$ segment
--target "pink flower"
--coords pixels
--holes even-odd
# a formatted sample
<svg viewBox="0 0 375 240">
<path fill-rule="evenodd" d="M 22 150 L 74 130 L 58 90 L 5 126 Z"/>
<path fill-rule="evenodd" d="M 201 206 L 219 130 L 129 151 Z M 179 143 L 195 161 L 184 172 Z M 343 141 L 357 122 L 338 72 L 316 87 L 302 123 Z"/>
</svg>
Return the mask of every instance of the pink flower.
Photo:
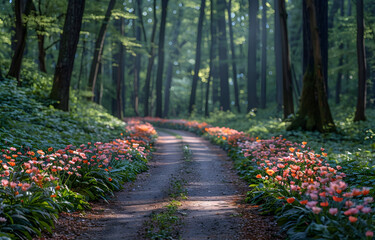
<svg viewBox="0 0 375 240">
<path fill-rule="evenodd" d="M 366 237 L 373 237 L 374 233 L 371 231 L 367 231 L 366 233 Z"/>
<path fill-rule="evenodd" d="M 361 211 L 366 214 L 372 212 L 372 209 L 369 207 L 364 207 L 364 209 L 363 207 Z"/>
<path fill-rule="evenodd" d="M 318 201 L 310 201 L 305 205 L 310 208 L 311 208 L 316 206 L 317 202 Z"/>
<path fill-rule="evenodd" d="M 355 204 L 351 201 L 349 200 L 345 202 L 345 206 L 349 208 L 350 207 L 354 205 Z"/>
<path fill-rule="evenodd" d="M 1 182 L 2 186 L 7 187 L 9 183 L 9 181 L 5 179 L 2 179 Z"/>
<path fill-rule="evenodd" d="M 336 215 L 338 211 L 338 209 L 336 208 L 331 208 L 330 207 L 329 212 L 331 215 Z"/>
<path fill-rule="evenodd" d="M 318 195 L 314 193 L 311 193 L 310 196 L 312 200 L 317 200 L 318 199 Z"/>
<path fill-rule="evenodd" d="M 15 188 L 17 185 L 18 184 L 14 182 L 10 182 L 10 186 L 11 188 Z"/>
<path fill-rule="evenodd" d="M 323 210 L 321 208 L 317 207 L 312 207 L 312 210 L 314 214 L 318 214 Z"/>
</svg>

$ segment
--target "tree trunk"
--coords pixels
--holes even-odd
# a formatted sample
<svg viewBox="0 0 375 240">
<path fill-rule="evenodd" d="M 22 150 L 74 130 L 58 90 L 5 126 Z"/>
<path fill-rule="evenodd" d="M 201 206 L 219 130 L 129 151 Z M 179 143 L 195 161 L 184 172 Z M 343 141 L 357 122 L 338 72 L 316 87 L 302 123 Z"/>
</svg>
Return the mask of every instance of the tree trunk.
<svg viewBox="0 0 375 240">
<path fill-rule="evenodd" d="M 82 51 L 81 58 L 80 69 L 79 73 L 77 86 L 78 92 L 78 93 L 80 92 L 82 76 L 84 71 L 83 72 L 84 66 L 84 58 L 86 55 L 86 40 L 85 38 L 82 42 L 83 46 L 82 44 Z"/>
<path fill-rule="evenodd" d="M 315 0 L 316 12 L 316 18 L 320 21 L 317 21 L 321 50 L 322 62 L 322 73 L 324 78 L 324 82 L 328 98 L 329 97 L 328 78 L 328 1 L 326 0 Z"/>
<path fill-rule="evenodd" d="M 181 24 L 183 15 L 183 7 L 180 7 L 178 11 L 178 16 L 172 41 L 172 47 L 171 45 L 172 50 L 167 68 L 166 77 L 165 89 L 164 94 L 164 111 L 163 116 L 166 117 L 169 115 L 170 95 L 170 89 L 172 84 L 173 70 L 174 61 L 177 61 L 180 53 L 180 50 L 182 47 L 186 42 L 187 41 L 183 41 L 179 46 L 178 41 L 178 37 L 180 33 Z"/>
<path fill-rule="evenodd" d="M 279 0 L 279 5 L 278 3 L 279 11 L 280 24 L 281 40 L 282 62 L 283 89 L 283 105 L 284 119 L 288 118 L 292 114 L 294 114 L 293 94 L 291 68 L 289 54 L 288 34 L 287 29 L 287 24 L 286 20 L 287 16 L 285 4 L 285 0 Z"/>
<path fill-rule="evenodd" d="M 88 84 L 88 90 L 92 92 L 92 96 L 91 100 L 94 100 L 95 91 L 95 87 L 98 74 L 99 67 L 101 60 L 106 32 L 111 15 L 111 13 L 115 5 L 116 1 L 117 0 L 110 0 L 105 17 L 102 23 L 95 45 L 94 54 L 92 62 L 91 67 Z"/>
<path fill-rule="evenodd" d="M 150 92 L 151 79 L 152 75 L 152 70 L 154 62 L 155 55 L 154 50 L 155 49 L 154 44 L 156 33 L 157 24 L 156 9 L 156 0 L 154 0 L 153 3 L 153 25 L 150 43 L 150 50 L 149 54 L 150 54 L 148 61 L 147 71 L 146 76 L 144 90 L 145 94 L 144 99 L 144 116 L 149 116 L 150 114 L 149 106 Z"/>
<path fill-rule="evenodd" d="M 226 4 L 226 0 L 217 0 L 217 6 L 218 26 L 219 34 L 218 38 L 219 42 L 218 46 L 219 48 L 219 64 L 220 86 L 220 106 L 221 110 L 225 111 L 230 110 L 230 99 L 229 84 L 228 80 L 229 76 L 228 71 L 228 49 L 227 44 L 226 27 L 225 12 Z"/>
<path fill-rule="evenodd" d="M 211 3 L 210 10 L 210 28 L 211 40 L 210 49 L 209 56 L 210 54 L 209 61 L 209 74 L 207 83 L 206 87 L 205 106 L 205 117 L 209 117 L 209 94 L 210 90 L 211 80 L 213 77 L 214 65 L 214 61 L 213 57 L 216 49 L 215 50 L 216 40 L 216 26 L 214 22 L 213 5 L 213 0 L 211 0 L 210 5 Z M 214 103 L 213 99 L 212 99 L 213 105 Z"/>
<path fill-rule="evenodd" d="M 276 80 L 276 100 L 278 107 L 278 109 L 282 110 L 283 100 L 283 79 L 282 56 L 281 35 L 280 21 L 279 0 L 274 0 L 275 10 L 275 32 L 274 36 L 275 36 L 274 42 L 275 54 L 275 58 Z"/>
<path fill-rule="evenodd" d="M 236 57 L 234 41 L 234 36 L 231 17 L 231 8 L 232 0 L 229 0 L 227 8 L 228 16 L 229 34 L 230 38 L 230 42 L 232 61 L 233 83 L 234 88 L 235 102 L 235 106 L 238 112 L 241 113 L 240 103 L 239 98 L 239 93 L 237 75 L 237 66 L 236 61 L 237 61 Z"/>
<path fill-rule="evenodd" d="M 141 63 L 141 56 L 140 52 L 137 52 L 135 57 L 134 66 L 134 72 L 133 93 L 133 99 L 134 111 L 136 116 L 139 116 L 139 109 L 138 111 L 139 105 L 139 92 L 140 78 L 139 78 Z M 136 41 L 139 43 L 141 40 L 141 30 L 142 22 L 141 24 L 142 16 L 142 0 L 137 0 L 135 8 L 137 9 L 136 13 L 138 18 L 134 20 L 135 24 L 135 31 Z"/>
<path fill-rule="evenodd" d="M 355 114 L 354 121 L 365 121 L 366 119 L 365 115 L 366 105 L 366 92 L 367 88 L 366 83 L 366 56 L 365 52 L 364 33 L 364 25 L 363 4 L 363 0 L 357 0 L 357 4 L 356 8 L 357 14 L 356 18 L 357 20 L 357 50 L 358 72 L 358 93 L 356 110 Z"/>
<path fill-rule="evenodd" d="M 22 19 L 22 15 L 28 16 L 30 13 L 32 5 L 32 0 L 27 0 L 26 2 L 22 0 L 15 0 L 15 17 L 16 15 L 15 23 L 16 27 L 15 32 L 15 49 L 14 54 L 12 58 L 11 65 L 7 77 L 12 77 L 17 78 L 18 84 L 19 85 L 21 84 L 20 75 L 21 68 L 23 56 L 26 44 L 27 30 L 26 22 L 25 24 Z"/>
<path fill-rule="evenodd" d="M 211 35 L 212 37 L 211 42 L 213 50 L 212 59 L 212 75 L 211 73 L 212 81 L 212 104 L 214 105 L 220 100 L 220 96 L 219 92 L 220 88 L 219 84 L 218 57 L 218 41 L 217 43 L 218 37 L 218 17 L 216 12 L 217 0 L 211 0 L 211 7 L 210 12 L 211 16 Z"/>
<path fill-rule="evenodd" d="M 194 74 L 192 84 L 191 92 L 190 97 L 189 106 L 188 110 L 190 116 L 191 115 L 195 106 L 197 85 L 199 78 L 199 74 L 201 58 L 201 44 L 202 34 L 203 22 L 204 18 L 205 4 L 206 0 L 201 0 L 200 12 L 198 26 L 197 32 L 196 49 L 195 65 L 194 70 Z"/>
<path fill-rule="evenodd" d="M 78 43 L 85 3 L 85 0 L 69 0 L 68 5 L 67 12 L 62 35 L 61 37 L 58 61 L 56 66 L 53 84 L 50 96 L 51 99 L 57 101 L 55 107 L 64 111 L 69 111 L 69 92 L 71 76 L 73 70 L 75 55 Z"/>
<path fill-rule="evenodd" d="M 114 113 L 117 118 L 122 119 L 123 117 L 123 103 L 122 94 L 124 78 L 124 66 L 125 68 L 124 59 L 124 47 L 121 41 L 118 41 L 116 45 L 117 45 L 117 51 L 114 55 L 115 64 L 112 64 L 113 68 L 113 83 L 116 87 L 116 96 L 113 100 L 113 104 L 112 108 Z M 115 21 L 115 26 L 120 34 L 120 36 L 124 36 L 124 21 L 123 19 L 119 19 Z"/>
<path fill-rule="evenodd" d="M 162 11 L 160 27 L 159 36 L 158 61 L 158 65 L 156 83 L 156 114 L 155 112 L 156 117 L 162 117 L 162 93 L 163 81 L 164 59 L 164 51 L 165 33 L 165 29 L 167 12 L 168 0 L 162 0 Z"/>
<path fill-rule="evenodd" d="M 247 110 L 249 111 L 257 106 L 257 79 L 258 75 L 257 74 L 256 61 L 257 39 L 257 15 L 259 7 L 259 3 L 258 0 L 248 0 L 249 4 L 249 25 L 248 48 L 248 74 L 247 79 L 248 77 L 247 92 L 247 99 L 248 103 Z"/>
<path fill-rule="evenodd" d="M 340 103 L 340 96 L 342 87 L 342 83 L 343 73 L 341 68 L 344 62 L 344 56 L 342 55 L 340 55 L 339 62 L 339 68 L 336 81 L 335 99 L 335 103 L 338 104 Z M 340 0 L 340 16 L 343 17 L 344 15 L 344 0 Z M 339 47 L 340 52 L 344 47 L 344 43 L 342 42 L 341 41 Z M 342 29 L 341 25 L 339 25 L 339 31 L 343 30 Z M 333 22 L 332 25 L 333 27 Z M 337 2 L 336 0 L 335 2 Z"/>
<path fill-rule="evenodd" d="M 297 116 L 287 130 L 303 128 L 305 130 L 313 131 L 316 130 L 322 132 L 326 132 L 335 131 L 335 126 L 333 121 L 328 103 L 324 82 L 323 70 L 322 65 L 319 36 L 317 27 L 317 23 L 314 0 L 306 0 L 306 8 L 302 9 L 307 12 L 303 15 L 308 17 L 308 22 L 303 26 L 308 26 L 310 31 L 310 38 L 308 42 L 308 59 L 306 71 L 304 75 L 300 107 Z"/>
<path fill-rule="evenodd" d="M 265 107 L 266 109 L 266 91 L 267 77 L 266 79 L 267 73 L 267 28 L 266 30 L 267 22 L 267 11 L 266 0 L 263 0 L 262 3 L 262 54 L 262 59 L 261 80 L 261 103 L 260 107 L 264 109 Z"/>
</svg>

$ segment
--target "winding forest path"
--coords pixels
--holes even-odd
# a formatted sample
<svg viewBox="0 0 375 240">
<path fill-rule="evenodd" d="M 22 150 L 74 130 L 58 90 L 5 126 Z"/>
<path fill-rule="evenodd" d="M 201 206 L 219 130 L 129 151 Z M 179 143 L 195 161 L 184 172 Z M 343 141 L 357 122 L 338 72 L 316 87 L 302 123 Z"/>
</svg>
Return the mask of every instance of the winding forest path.
<svg viewBox="0 0 375 240">
<path fill-rule="evenodd" d="M 206 140 L 188 132 L 172 130 L 158 129 L 159 137 L 157 141 L 154 157 L 150 162 L 150 170 L 146 173 L 141 174 L 135 182 L 126 184 L 124 190 L 116 194 L 115 198 L 110 200 L 110 204 L 103 203 L 94 205 L 93 211 L 84 216 L 70 220 L 76 222 L 81 230 L 74 229 L 75 238 L 60 238 L 64 239 L 147 239 L 146 230 L 151 227 L 147 224 L 155 213 L 163 210 L 171 201 L 171 187 L 177 183 L 186 197 L 177 199 L 180 204 L 176 213 L 181 221 L 174 229 L 178 233 L 174 237 L 181 239 L 281 239 L 273 222 L 270 217 L 258 216 L 256 208 L 240 203 L 248 189 L 246 184 L 238 178 L 233 169 L 231 160 L 226 156 L 226 152 L 213 145 Z M 191 155 L 187 160 L 182 148 L 190 149 Z"/>
</svg>

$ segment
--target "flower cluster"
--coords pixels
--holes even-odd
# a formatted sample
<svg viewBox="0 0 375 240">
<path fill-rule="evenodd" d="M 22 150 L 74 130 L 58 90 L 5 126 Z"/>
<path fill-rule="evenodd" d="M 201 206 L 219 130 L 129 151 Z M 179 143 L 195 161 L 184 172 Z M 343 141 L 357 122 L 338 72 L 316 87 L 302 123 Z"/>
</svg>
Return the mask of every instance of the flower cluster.
<svg viewBox="0 0 375 240">
<path fill-rule="evenodd" d="M 370 186 L 352 187 L 345 182 L 346 175 L 340 166 L 326 161 L 327 154 L 322 147 L 318 153 L 307 146 L 307 142 L 297 143 L 290 142 L 281 136 L 263 140 L 257 139 L 232 129 L 207 126 L 202 130 L 196 122 L 189 123 L 185 120 L 167 120 L 148 118 L 147 121 L 162 126 L 188 130 L 200 133 L 206 136 L 213 142 L 222 146 L 231 152 L 234 157 L 241 160 L 240 171 L 243 175 L 247 174 L 251 175 L 251 182 L 255 182 L 253 190 L 249 192 L 253 199 L 263 196 L 263 201 L 270 203 L 271 207 L 275 213 L 281 204 L 282 211 L 278 211 L 281 215 L 280 219 L 284 221 L 285 225 L 291 227 L 291 219 L 303 219 L 299 225 L 296 222 L 294 231 L 311 231 L 310 226 L 315 226 L 312 235 L 331 238 L 325 234 L 332 234 L 336 231 L 343 234 L 335 236 L 356 237 L 361 239 L 372 238 L 374 230 L 373 205 L 373 197 L 369 195 Z M 306 213 L 307 218 L 301 218 L 301 212 Z M 265 199 L 270 197 L 276 200 Z M 293 212 L 293 216 L 287 215 Z M 323 227 L 315 227 L 319 225 Z"/>
</svg>

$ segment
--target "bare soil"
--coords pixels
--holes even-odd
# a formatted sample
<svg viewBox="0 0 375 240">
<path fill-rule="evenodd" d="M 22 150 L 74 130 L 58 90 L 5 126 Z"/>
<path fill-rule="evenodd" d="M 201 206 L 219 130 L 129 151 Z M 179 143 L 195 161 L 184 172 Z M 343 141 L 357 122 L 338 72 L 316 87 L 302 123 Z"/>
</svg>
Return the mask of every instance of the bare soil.
<svg viewBox="0 0 375 240">
<path fill-rule="evenodd" d="M 92 210 L 85 214 L 78 213 L 62 214 L 56 226 L 56 230 L 52 236 L 44 236 L 40 239 L 145 239 L 145 224 L 153 212 L 158 211 L 167 205 L 170 200 L 168 193 L 173 180 L 177 178 L 183 178 L 187 192 L 187 199 L 180 200 L 183 205 L 179 207 L 179 211 L 183 216 L 182 223 L 178 230 L 179 239 L 285 239 L 285 236 L 279 234 L 278 229 L 272 217 L 259 215 L 258 207 L 243 203 L 244 196 L 248 188 L 247 184 L 240 179 L 236 174 L 231 161 L 223 150 L 213 145 L 206 140 L 188 132 L 182 131 L 158 129 L 159 136 L 156 146 L 157 150 L 154 154 L 154 158 L 150 162 L 150 170 L 146 173 L 140 174 L 135 182 L 125 184 L 124 189 L 116 194 L 115 198 L 111 199 L 109 203 L 101 202 L 95 203 Z M 188 163 L 183 159 L 182 145 L 188 145 L 193 155 Z M 173 135 L 180 135 L 183 139 L 178 139 Z"/>
</svg>

